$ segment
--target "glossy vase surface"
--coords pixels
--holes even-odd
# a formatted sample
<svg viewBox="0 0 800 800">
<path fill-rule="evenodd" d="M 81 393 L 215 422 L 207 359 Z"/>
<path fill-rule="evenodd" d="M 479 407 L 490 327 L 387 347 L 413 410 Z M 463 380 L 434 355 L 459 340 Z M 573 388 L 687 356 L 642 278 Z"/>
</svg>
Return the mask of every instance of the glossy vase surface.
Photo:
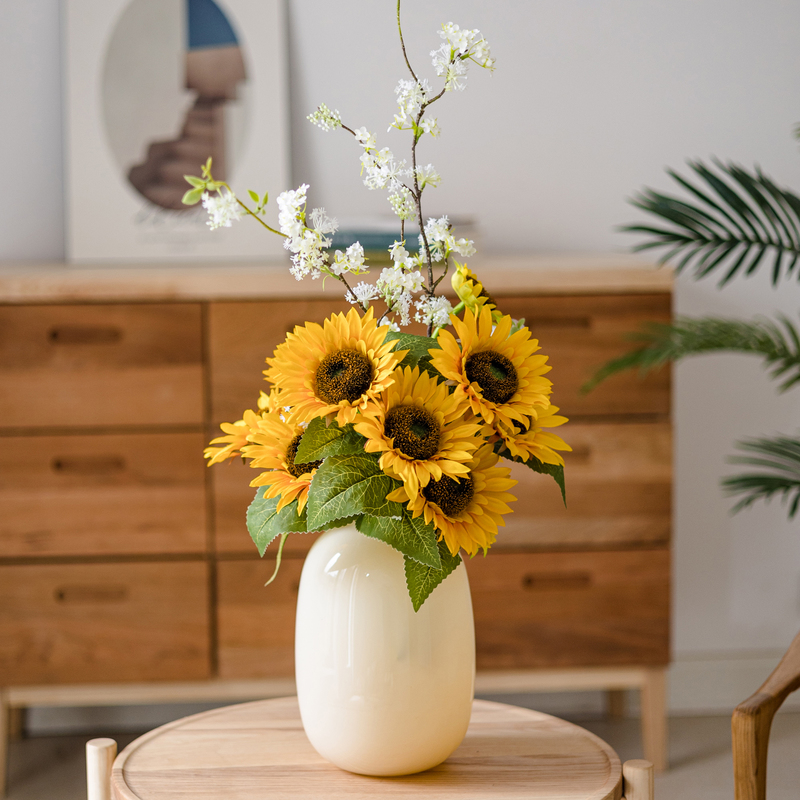
<svg viewBox="0 0 800 800">
<path fill-rule="evenodd" d="M 458 747 L 468 728 L 474 691 L 475 647 L 472 606 L 466 569 L 463 563 L 433 591 L 415 614 L 406 587 L 403 556 L 383 542 L 361 535 L 353 525 L 325 532 L 311 548 L 302 571 L 297 608 L 295 649 L 297 690 L 303 725 L 310 742 L 321 755 L 344 770 L 370 775 L 401 775 L 424 771 L 442 762 Z"/>
</svg>

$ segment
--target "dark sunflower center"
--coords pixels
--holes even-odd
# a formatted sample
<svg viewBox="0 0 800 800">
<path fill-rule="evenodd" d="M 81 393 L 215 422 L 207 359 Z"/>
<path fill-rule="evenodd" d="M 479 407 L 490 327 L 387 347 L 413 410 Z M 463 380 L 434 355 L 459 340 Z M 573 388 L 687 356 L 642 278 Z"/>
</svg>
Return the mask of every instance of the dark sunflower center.
<svg viewBox="0 0 800 800">
<path fill-rule="evenodd" d="M 369 388 L 374 376 L 373 366 L 369 358 L 361 352 L 354 350 L 339 350 L 324 356 L 317 369 L 316 376 L 317 396 L 327 403 L 334 405 L 344 400 L 352 403 L 359 399 Z"/>
<path fill-rule="evenodd" d="M 322 464 L 322 460 L 296 464 L 295 459 L 302 436 L 302 434 L 299 434 L 292 439 L 287 449 L 286 456 L 286 464 L 288 472 L 294 477 L 299 477 L 304 474 L 311 472 Z"/>
<path fill-rule="evenodd" d="M 394 447 L 408 457 L 418 460 L 425 460 L 430 458 L 438 451 L 440 439 L 440 428 L 433 414 L 421 407 L 415 406 L 398 406 L 391 409 L 386 416 L 384 426 L 385 435 L 394 440 Z"/>
<path fill-rule="evenodd" d="M 431 481 L 422 491 L 423 495 L 428 501 L 436 504 L 448 517 L 455 517 L 466 510 L 474 495 L 474 484 L 471 476 L 462 477 L 457 481 L 443 474 L 441 479 L 435 482 Z"/>
<path fill-rule="evenodd" d="M 478 296 L 480 298 L 485 298 L 488 304 L 497 309 L 497 303 L 489 292 L 483 287 Z"/>
<path fill-rule="evenodd" d="M 481 389 L 485 399 L 498 404 L 508 403 L 519 387 L 517 372 L 512 362 L 505 356 L 495 351 L 488 350 L 471 354 L 466 360 L 465 371 L 469 381 L 477 383 Z"/>
</svg>

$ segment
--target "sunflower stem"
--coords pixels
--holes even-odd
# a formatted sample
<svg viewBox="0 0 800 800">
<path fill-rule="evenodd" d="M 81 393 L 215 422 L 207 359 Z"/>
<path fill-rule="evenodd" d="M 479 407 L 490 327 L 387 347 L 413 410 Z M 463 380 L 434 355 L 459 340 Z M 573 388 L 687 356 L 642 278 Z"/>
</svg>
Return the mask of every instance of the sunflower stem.
<svg viewBox="0 0 800 800">
<path fill-rule="evenodd" d="M 276 562 L 274 571 L 272 575 L 264 585 L 267 586 L 271 584 L 276 578 L 278 574 L 281 563 L 283 549 L 287 538 L 289 534 L 284 532 L 281 536 L 279 547 L 276 558 Z"/>
</svg>

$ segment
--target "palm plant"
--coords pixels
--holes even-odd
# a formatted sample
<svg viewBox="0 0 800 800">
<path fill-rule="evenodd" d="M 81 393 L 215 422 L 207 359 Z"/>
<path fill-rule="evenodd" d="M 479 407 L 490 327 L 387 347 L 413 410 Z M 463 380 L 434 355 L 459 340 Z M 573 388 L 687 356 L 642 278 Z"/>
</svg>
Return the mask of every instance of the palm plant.
<svg viewBox="0 0 800 800">
<path fill-rule="evenodd" d="M 779 186 L 757 168 L 751 172 L 738 165 L 714 160 L 711 168 L 700 161 L 688 163 L 694 174 L 692 181 L 668 169 L 668 174 L 691 196 L 688 200 L 647 189 L 634 197 L 631 204 L 656 218 L 656 223 L 625 225 L 622 230 L 647 236 L 634 250 L 666 249 L 658 263 L 675 262 L 676 272 L 691 271 L 697 280 L 713 273 L 721 274 L 720 288 L 737 275 L 750 276 L 766 264 L 770 264 L 773 285 L 793 274 L 800 258 L 800 196 Z M 630 336 L 638 345 L 631 351 L 601 367 L 584 388 L 585 392 L 611 375 L 624 370 L 638 369 L 642 374 L 691 355 L 719 351 L 747 353 L 762 357 L 773 378 L 780 380 L 779 391 L 785 391 L 800 382 L 800 333 L 790 320 L 780 315 L 776 320 L 758 318 L 751 320 L 679 317 L 671 325 L 650 325 Z M 727 494 L 740 498 L 733 511 L 777 495 L 787 502 L 789 518 L 794 517 L 800 506 L 800 438 L 774 436 L 736 442 L 742 454 L 729 458 L 730 463 L 745 465 L 756 469 L 723 479 L 722 484 Z"/>
</svg>

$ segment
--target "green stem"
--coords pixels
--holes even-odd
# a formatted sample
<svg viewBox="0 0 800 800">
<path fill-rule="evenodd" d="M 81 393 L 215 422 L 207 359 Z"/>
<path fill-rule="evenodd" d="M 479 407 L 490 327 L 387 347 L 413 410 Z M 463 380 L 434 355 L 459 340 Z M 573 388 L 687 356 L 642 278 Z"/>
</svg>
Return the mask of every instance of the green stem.
<svg viewBox="0 0 800 800">
<path fill-rule="evenodd" d="M 289 534 L 284 532 L 281 536 L 281 540 L 276 558 L 276 562 L 274 571 L 272 575 L 268 581 L 263 585 L 267 586 L 269 585 L 276 579 L 281 564 L 282 554 L 285 542 Z"/>
<path fill-rule="evenodd" d="M 270 226 L 246 205 L 242 200 L 237 197 L 237 201 L 242 208 L 268 230 L 273 233 L 286 238 L 286 235 Z"/>
</svg>

